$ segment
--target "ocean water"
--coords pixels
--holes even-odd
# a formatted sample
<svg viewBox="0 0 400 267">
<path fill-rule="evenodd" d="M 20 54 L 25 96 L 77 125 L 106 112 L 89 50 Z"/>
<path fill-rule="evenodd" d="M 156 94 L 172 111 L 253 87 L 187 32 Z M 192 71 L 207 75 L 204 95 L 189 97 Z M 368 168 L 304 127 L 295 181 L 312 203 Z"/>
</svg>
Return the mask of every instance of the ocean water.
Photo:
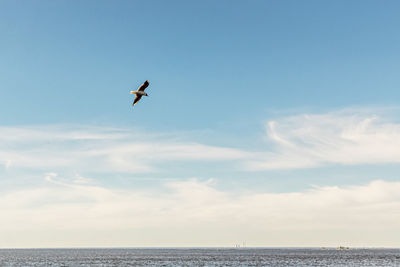
<svg viewBox="0 0 400 267">
<path fill-rule="evenodd" d="M 125 266 L 400 266 L 400 249 L 352 249 L 346 250 L 307 248 L 231 248 L 153 248 L 149 249 L 135 248 L 127 248 L 125 249 L 0 249 L 0 266 Z"/>
</svg>

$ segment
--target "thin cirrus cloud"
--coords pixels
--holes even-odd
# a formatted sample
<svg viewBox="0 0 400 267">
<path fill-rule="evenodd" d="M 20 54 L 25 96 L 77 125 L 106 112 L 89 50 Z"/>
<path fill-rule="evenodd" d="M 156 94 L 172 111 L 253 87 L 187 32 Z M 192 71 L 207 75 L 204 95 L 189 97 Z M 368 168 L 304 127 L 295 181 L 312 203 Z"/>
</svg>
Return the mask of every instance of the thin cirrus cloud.
<svg viewBox="0 0 400 267">
<path fill-rule="evenodd" d="M 6 168 L 29 168 L 41 170 L 55 169 L 63 167 L 67 167 L 76 171 L 90 171 L 123 172 L 133 173 L 138 172 L 151 172 L 157 170 L 157 166 L 163 162 L 174 161 L 213 161 L 236 160 L 245 158 L 248 153 L 237 149 L 206 145 L 193 142 L 179 142 L 157 135 L 149 135 L 138 131 L 119 128 L 110 128 L 55 125 L 57 126 L 29 127 L 0 127 L 0 163 Z"/>
<path fill-rule="evenodd" d="M 365 164 L 400 163 L 400 123 L 390 120 L 384 113 L 371 110 L 352 109 L 320 114 L 302 114 L 274 119 L 266 123 L 266 147 L 255 152 L 231 147 L 222 147 L 187 141 L 177 141 L 173 138 L 157 134 L 144 133 L 133 129 L 60 125 L 37 127 L 0 127 L 0 162 L 6 169 L 24 167 L 48 171 L 54 171 L 65 166 L 78 172 L 85 171 L 122 172 L 132 173 L 160 171 L 163 163 L 175 161 L 184 161 L 193 163 L 219 161 L 235 162 L 235 168 L 247 171 L 261 171 L 275 169 L 291 169 L 320 167 L 332 164 L 346 165 Z M 179 133 L 174 137 L 179 139 Z"/>
<path fill-rule="evenodd" d="M 342 110 L 334 112 L 321 114 L 306 114 L 291 116 L 269 121 L 266 124 L 267 139 L 274 149 L 263 155 L 259 159 L 247 162 L 247 169 L 252 170 L 285 169 L 308 168 L 323 166 L 329 164 L 353 165 L 360 164 L 400 163 L 400 123 L 388 120 L 386 115 L 378 115 L 372 111 L 360 110 Z"/>
<path fill-rule="evenodd" d="M 400 232 L 398 227 L 400 203 L 400 182 L 373 181 L 367 184 L 355 186 L 345 186 L 315 187 L 306 191 L 283 193 L 262 193 L 246 192 L 239 194 L 216 189 L 213 180 L 201 181 L 193 179 L 163 183 L 165 190 L 145 189 L 140 190 L 107 188 L 95 184 L 90 180 L 80 177 L 76 179 L 62 179 L 55 173 L 46 174 L 47 183 L 37 187 L 7 192 L 0 196 L 0 208 L 2 212 L 2 219 L 0 223 L 0 247 L 27 247 L 118 246 L 189 246 L 229 246 L 245 240 L 249 246 L 267 246 L 272 244 L 276 246 L 315 245 L 335 246 L 341 244 L 355 246 L 364 245 L 396 246 Z"/>
</svg>

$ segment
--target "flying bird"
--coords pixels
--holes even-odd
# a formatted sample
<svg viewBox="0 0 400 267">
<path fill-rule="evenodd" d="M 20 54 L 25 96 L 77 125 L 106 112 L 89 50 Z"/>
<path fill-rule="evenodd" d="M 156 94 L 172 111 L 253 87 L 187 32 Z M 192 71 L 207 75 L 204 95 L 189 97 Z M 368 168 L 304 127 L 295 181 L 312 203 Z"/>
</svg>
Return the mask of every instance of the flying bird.
<svg viewBox="0 0 400 267">
<path fill-rule="evenodd" d="M 136 90 L 138 91 L 130 91 L 131 94 L 135 94 L 136 96 L 132 105 L 134 106 L 137 102 L 138 103 L 142 96 L 147 96 L 149 95 L 145 92 L 144 91 L 148 86 L 149 85 L 149 81 L 147 80 Z"/>
</svg>

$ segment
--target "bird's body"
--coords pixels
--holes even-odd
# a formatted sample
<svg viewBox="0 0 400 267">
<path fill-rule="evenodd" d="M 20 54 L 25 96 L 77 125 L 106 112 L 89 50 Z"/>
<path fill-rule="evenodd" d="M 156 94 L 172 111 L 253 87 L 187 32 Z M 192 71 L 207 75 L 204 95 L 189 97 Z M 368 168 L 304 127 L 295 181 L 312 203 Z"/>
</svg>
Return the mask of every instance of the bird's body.
<svg viewBox="0 0 400 267">
<path fill-rule="evenodd" d="M 137 91 L 132 91 L 129 93 L 133 94 L 137 95 L 136 96 L 132 105 L 134 106 L 141 98 L 143 96 L 147 96 L 149 95 L 145 92 L 143 91 L 148 87 L 149 83 L 147 79 L 138 89 Z"/>
<path fill-rule="evenodd" d="M 141 91 L 131 91 L 131 94 L 134 94 L 140 96 L 147 96 L 149 95 L 145 92 Z"/>
</svg>

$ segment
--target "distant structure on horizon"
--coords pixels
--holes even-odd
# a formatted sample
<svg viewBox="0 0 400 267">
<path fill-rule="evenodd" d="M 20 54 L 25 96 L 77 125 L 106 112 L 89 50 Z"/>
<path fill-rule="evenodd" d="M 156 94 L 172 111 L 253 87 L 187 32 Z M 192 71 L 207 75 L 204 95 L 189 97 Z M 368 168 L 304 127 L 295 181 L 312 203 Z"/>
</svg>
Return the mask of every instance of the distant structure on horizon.
<svg viewBox="0 0 400 267">
<path fill-rule="evenodd" d="M 240 243 L 236 244 L 235 243 L 235 248 L 242 248 L 246 247 L 246 244 L 244 240 L 242 243 L 242 247 Z"/>
</svg>

